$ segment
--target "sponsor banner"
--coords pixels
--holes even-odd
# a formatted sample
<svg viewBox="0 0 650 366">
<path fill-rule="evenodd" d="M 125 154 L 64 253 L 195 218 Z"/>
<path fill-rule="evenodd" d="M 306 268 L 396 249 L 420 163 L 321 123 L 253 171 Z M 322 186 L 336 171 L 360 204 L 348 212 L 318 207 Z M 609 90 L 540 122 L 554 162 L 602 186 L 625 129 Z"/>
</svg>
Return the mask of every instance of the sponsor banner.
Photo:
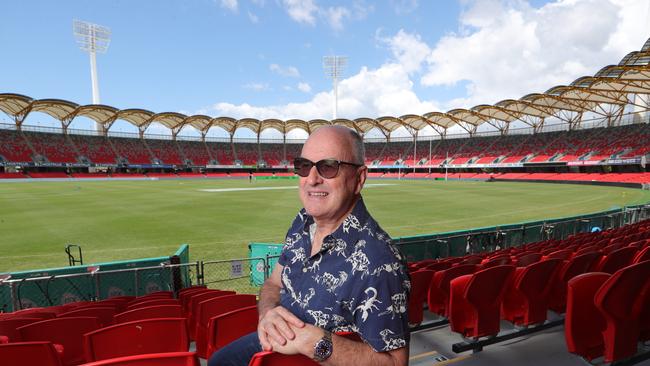
<svg viewBox="0 0 650 366">
<path fill-rule="evenodd" d="M 567 165 L 570 166 L 588 166 L 601 165 L 603 164 L 599 161 L 595 161 L 576 161 L 568 162 Z"/>
<path fill-rule="evenodd" d="M 605 161 L 606 164 L 617 165 L 624 165 L 637 164 L 641 164 L 641 158 L 630 158 L 628 159 L 609 159 Z"/>
<path fill-rule="evenodd" d="M 177 167 L 174 165 L 154 164 L 128 164 L 127 167 L 132 168 L 141 168 L 145 169 L 152 168 L 163 168 L 163 169 L 167 168 L 169 169 Z"/>
</svg>

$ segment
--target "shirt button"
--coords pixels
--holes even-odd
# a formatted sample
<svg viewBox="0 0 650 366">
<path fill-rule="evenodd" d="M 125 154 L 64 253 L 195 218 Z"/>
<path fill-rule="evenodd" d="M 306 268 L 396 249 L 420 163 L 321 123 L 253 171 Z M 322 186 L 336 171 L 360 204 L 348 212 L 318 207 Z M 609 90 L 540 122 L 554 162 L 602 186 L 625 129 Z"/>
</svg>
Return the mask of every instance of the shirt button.
<svg viewBox="0 0 650 366">
<path fill-rule="evenodd" d="M 306 273 L 308 269 L 305 267 L 303 269 L 304 274 L 305 273 Z"/>
</svg>

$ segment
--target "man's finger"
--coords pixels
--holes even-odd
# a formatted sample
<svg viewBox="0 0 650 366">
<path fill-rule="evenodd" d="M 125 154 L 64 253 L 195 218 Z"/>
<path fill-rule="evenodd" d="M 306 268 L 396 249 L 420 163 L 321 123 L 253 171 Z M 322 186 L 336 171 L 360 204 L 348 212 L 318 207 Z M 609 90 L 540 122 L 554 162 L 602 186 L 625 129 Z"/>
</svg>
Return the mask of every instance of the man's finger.
<svg viewBox="0 0 650 366">
<path fill-rule="evenodd" d="M 280 314 L 285 321 L 290 323 L 295 326 L 301 328 L 304 326 L 304 322 L 301 320 L 288 310 L 282 307 L 278 307 L 277 309 L 279 314 Z"/>
<path fill-rule="evenodd" d="M 261 327 L 259 327 L 258 330 L 258 337 L 263 350 L 266 351 L 270 351 L 272 350 L 272 346 L 265 330 Z"/>
<path fill-rule="evenodd" d="M 274 342 L 280 345 L 283 346 L 285 345 L 287 341 L 283 335 L 273 326 L 268 330 L 268 334 L 271 339 L 271 342 L 276 341 Z"/>
</svg>

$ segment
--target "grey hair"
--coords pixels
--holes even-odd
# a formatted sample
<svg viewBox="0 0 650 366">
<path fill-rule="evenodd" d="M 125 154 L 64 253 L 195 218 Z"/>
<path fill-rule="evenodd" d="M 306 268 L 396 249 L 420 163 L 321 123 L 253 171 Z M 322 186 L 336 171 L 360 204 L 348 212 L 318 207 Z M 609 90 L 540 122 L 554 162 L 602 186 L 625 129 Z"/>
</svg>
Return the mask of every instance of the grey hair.
<svg viewBox="0 0 650 366">
<path fill-rule="evenodd" d="M 353 157 L 354 162 L 361 165 L 365 164 L 365 149 L 363 139 L 361 135 L 354 130 L 348 128 L 350 138 L 351 138 L 353 154 L 354 154 L 354 159 Z"/>
</svg>

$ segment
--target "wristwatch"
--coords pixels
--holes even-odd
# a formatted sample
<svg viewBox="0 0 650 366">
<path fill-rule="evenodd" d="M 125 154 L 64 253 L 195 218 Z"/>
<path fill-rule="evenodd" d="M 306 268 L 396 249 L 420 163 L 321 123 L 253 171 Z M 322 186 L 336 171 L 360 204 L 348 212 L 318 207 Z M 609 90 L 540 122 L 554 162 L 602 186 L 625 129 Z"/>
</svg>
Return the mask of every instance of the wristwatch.
<svg viewBox="0 0 650 366">
<path fill-rule="evenodd" d="M 314 352 L 313 359 L 317 362 L 322 362 L 326 360 L 332 355 L 333 349 L 332 334 L 328 330 L 324 330 L 324 334 L 322 338 L 317 341 L 314 345 Z"/>
</svg>

